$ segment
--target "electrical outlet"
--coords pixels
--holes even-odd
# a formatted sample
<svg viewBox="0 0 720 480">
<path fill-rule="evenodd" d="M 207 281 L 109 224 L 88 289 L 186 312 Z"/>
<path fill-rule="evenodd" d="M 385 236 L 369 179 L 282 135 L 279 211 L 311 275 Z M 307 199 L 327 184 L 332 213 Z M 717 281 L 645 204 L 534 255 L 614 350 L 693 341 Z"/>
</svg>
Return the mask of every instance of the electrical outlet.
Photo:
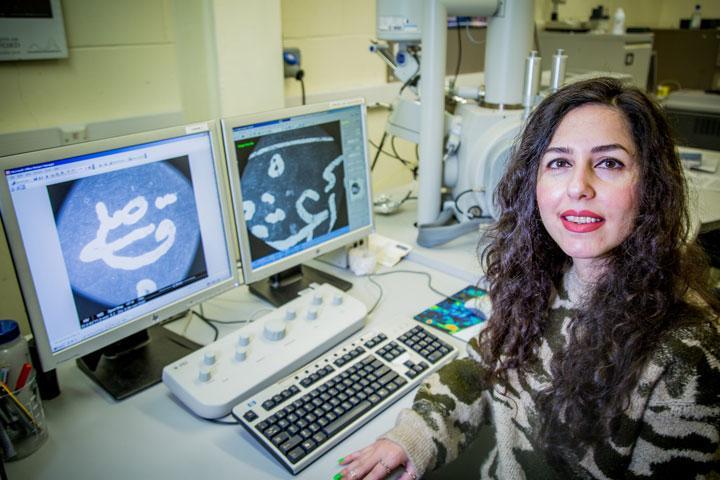
<svg viewBox="0 0 720 480">
<path fill-rule="evenodd" d="M 62 140 L 63 144 L 72 144 L 87 141 L 87 125 L 66 125 L 59 128 L 62 133 Z"/>
</svg>

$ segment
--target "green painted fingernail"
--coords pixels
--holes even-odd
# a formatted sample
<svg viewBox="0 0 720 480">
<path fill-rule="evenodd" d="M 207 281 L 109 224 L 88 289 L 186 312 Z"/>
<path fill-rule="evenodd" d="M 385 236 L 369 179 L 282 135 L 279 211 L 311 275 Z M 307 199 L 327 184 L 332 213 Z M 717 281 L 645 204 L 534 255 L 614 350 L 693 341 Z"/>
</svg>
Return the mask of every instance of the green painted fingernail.
<svg viewBox="0 0 720 480">
<path fill-rule="evenodd" d="M 344 457 L 341 457 L 338 461 L 339 464 L 342 464 L 344 461 Z"/>
<path fill-rule="evenodd" d="M 333 480 L 341 480 L 343 476 L 342 473 L 337 473 L 333 478 Z"/>
</svg>

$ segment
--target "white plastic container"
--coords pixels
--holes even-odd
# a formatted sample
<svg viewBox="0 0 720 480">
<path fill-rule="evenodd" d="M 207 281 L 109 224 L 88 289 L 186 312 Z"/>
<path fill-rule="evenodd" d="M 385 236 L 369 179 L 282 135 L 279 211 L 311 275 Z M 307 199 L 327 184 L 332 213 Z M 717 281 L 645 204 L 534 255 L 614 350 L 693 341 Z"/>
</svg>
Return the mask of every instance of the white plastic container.
<svg viewBox="0 0 720 480">
<path fill-rule="evenodd" d="M 14 320 L 0 320 L 0 380 L 5 379 L 5 383 L 11 390 L 15 388 L 19 376 L 24 364 L 31 364 L 31 359 L 27 343 L 20 333 L 19 325 Z M 1 373 L 7 368 L 7 374 Z"/>
<path fill-rule="evenodd" d="M 625 34 L 625 19 L 626 19 L 624 10 L 621 8 L 617 8 L 613 16 L 612 34 L 617 35 L 621 35 Z"/>
</svg>

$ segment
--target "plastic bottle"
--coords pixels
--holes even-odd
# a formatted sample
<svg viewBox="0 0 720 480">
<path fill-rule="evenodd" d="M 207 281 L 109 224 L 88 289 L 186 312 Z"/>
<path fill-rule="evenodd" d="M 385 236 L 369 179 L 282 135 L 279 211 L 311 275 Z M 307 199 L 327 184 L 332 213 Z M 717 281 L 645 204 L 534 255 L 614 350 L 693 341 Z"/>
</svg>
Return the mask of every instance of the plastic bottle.
<svg viewBox="0 0 720 480">
<path fill-rule="evenodd" d="M 701 6 L 700 4 L 696 4 L 690 20 L 690 29 L 700 29 L 701 23 Z"/>
<path fill-rule="evenodd" d="M 4 379 L 4 383 L 12 390 L 15 388 L 18 378 L 23 367 L 26 363 L 31 365 L 31 359 L 28 346 L 23 336 L 20 335 L 20 329 L 16 321 L 10 320 L 0 320 L 0 380 Z M 7 374 L 3 373 L 7 368 Z"/>
<path fill-rule="evenodd" d="M 613 22 L 612 33 L 615 35 L 621 35 L 625 34 L 625 11 L 621 8 L 617 8 L 614 14 L 613 18 Z"/>
</svg>

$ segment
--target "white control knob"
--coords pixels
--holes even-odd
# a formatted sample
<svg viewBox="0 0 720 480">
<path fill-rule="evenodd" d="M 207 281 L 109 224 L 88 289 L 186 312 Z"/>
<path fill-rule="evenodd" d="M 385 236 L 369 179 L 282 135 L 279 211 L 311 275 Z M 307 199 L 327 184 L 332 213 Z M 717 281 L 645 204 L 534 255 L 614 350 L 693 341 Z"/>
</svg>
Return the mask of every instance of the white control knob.
<svg viewBox="0 0 720 480">
<path fill-rule="evenodd" d="M 306 318 L 309 320 L 313 320 L 317 319 L 318 315 L 318 310 L 313 308 L 309 309 L 306 315 Z"/>
<path fill-rule="evenodd" d="M 341 305 L 343 302 L 343 296 L 340 294 L 336 294 L 333 296 L 332 303 L 334 305 Z"/>
<path fill-rule="evenodd" d="M 199 371 L 198 376 L 198 380 L 202 382 L 206 382 L 210 380 L 211 376 L 211 371 L 209 367 L 207 366 L 202 366 Z"/>
<path fill-rule="evenodd" d="M 235 351 L 235 359 L 240 362 L 245 360 L 247 356 L 247 351 L 246 349 L 239 346 L 238 346 Z"/>
<path fill-rule="evenodd" d="M 285 325 L 283 321 L 275 319 L 267 322 L 264 327 L 263 333 L 266 339 L 273 341 L 277 341 L 282 339 L 285 335 Z"/>
<path fill-rule="evenodd" d="M 297 310 L 290 308 L 286 310 L 285 315 L 285 320 L 286 320 L 290 321 L 295 319 L 297 315 L 296 311 Z"/>
<path fill-rule="evenodd" d="M 204 364 L 209 365 L 211 365 L 215 364 L 216 360 L 216 356 L 215 352 L 209 351 L 204 353 L 203 360 Z"/>
<path fill-rule="evenodd" d="M 321 305 L 323 301 L 323 299 L 322 295 L 318 293 L 313 296 L 312 303 L 314 305 Z"/>
<path fill-rule="evenodd" d="M 250 339 L 249 335 L 243 333 L 239 335 L 237 343 L 240 346 L 245 346 L 249 345 L 250 341 Z"/>
</svg>

